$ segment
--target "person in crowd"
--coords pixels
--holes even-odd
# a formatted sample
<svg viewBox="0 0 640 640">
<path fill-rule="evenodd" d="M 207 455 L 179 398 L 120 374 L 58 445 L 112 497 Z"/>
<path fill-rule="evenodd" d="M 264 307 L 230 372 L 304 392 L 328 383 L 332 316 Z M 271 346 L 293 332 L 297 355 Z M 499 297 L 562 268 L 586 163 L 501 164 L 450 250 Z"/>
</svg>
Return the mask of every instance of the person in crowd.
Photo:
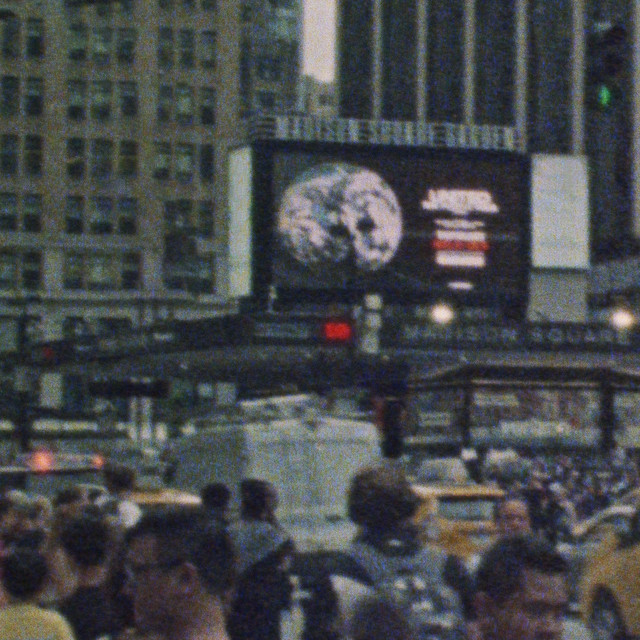
<svg viewBox="0 0 640 640">
<path fill-rule="evenodd" d="M 530 534 L 504 537 L 497 542 L 484 553 L 476 576 L 476 593 L 474 601 L 480 640 L 558 640 L 562 638 L 564 619 L 568 605 L 567 567 L 565 561 L 543 537 Z"/>
<path fill-rule="evenodd" d="M 77 575 L 76 587 L 73 593 L 59 604 L 58 609 L 70 623 L 78 640 L 94 640 L 102 636 L 110 636 L 119 631 L 116 616 L 108 593 L 105 587 L 109 560 L 109 555 L 112 551 L 112 534 L 105 519 L 92 514 L 85 514 L 74 517 L 63 529 L 60 538 L 61 543 Z"/>
<path fill-rule="evenodd" d="M 206 485 L 202 488 L 201 493 L 202 506 L 208 518 L 214 525 L 226 528 L 229 523 L 229 507 L 232 495 L 230 489 L 226 484 L 219 482 L 214 482 Z"/>
<path fill-rule="evenodd" d="M 112 461 L 107 461 L 104 466 L 103 471 L 103 476 L 106 487 L 111 497 L 116 503 L 116 512 L 119 526 L 125 529 L 128 529 L 135 525 L 142 515 L 142 511 L 139 506 L 128 497 L 129 492 L 135 488 L 136 478 L 135 470 L 129 466 Z M 109 500 L 108 496 L 105 498 L 99 498 L 96 502 L 99 506 L 104 507 Z"/>
<path fill-rule="evenodd" d="M 0 610 L 0 640 L 43 638 L 50 640 L 75 640 L 71 626 L 60 613 L 42 608 L 38 604 L 38 599 L 48 571 L 45 557 L 38 550 L 23 548 L 14 550 L 3 559 L 0 572 L 2 584 L 9 598 L 8 604 Z"/>
<path fill-rule="evenodd" d="M 209 526 L 200 510 L 185 507 L 145 514 L 135 526 L 127 532 L 125 569 L 128 577 L 128 590 L 132 598 L 137 632 L 142 634 L 157 633 L 164 640 L 228 640 L 225 614 L 234 584 L 235 568 L 233 549 L 226 533 Z"/>
<path fill-rule="evenodd" d="M 289 607 L 292 589 L 289 571 L 294 551 L 293 541 L 277 521 L 276 514 L 278 495 L 272 484 L 264 480 L 251 478 L 242 481 L 240 487 L 240 519 L 228 527 L 237 560 L 238 585 L 229 616 L 229 632 L 232 640 L 277 640 L 280 636 L 280 619 L 283 611 Z"/>
<path fill-rule="evenodd" d="M 531 521 L 528 506 L 525 499 L 516 494 L 510 494 L 499 502 L 496 506 L 494 517 L 498 534 L 500 537 L 528 533 L 532 532 Z"/>
<path fill-rule="evenodd" d="M 412 640 L 415 636 L 410 622 L 404 610 L 395 603 L 375 595 L 370 595 L 362 598 L 355 603 L 347 627 L 347 636 L 352 640 Z"/>
<path fill-rule="evenodd" d="M 253 522 L 260 521 L 267 522 L 275 526 L 279 526 L 276 514 L 278 503 L 278 496 L 275 487 L 269 482 L 262 479 L 248 478 L 242 480 L 240 484 L 240 515 L 241 521 L 248 522 Z"/>
<path fill-rule="evenodd" d="M 38 520 L 38 509 L 34 500 L 25 493 L 18 490 L 11 490 L 6 495 L 8 502 L 3 509 L 0 521 L 0 533 L 5 553 L 17 548 L 28 548 L 41 550 L 46 540 L 46 531 L 39 527 Z"/>
<path fill-rule="evenodd" d="M 394 601 L 416 598 L 416 602 L 405 602 L 406 610 L 425 612 L 436 611 L 455 622 L 446 637 L 459 637 L 462 630 L 463 614 L 471 615 L 472 582 L 461 560 L 442 551 L 422 543 L 418 528 L 413 521 L 419 501 L 404 473 L 395 466 L 389 464 L 366 468 L 358 472 L 351 481 L 347 497 L 349 518 L 358 526 L 358 531 L 342 563 L 331 568 L 332 573 L 331 582 L 337 594 L 337 621 L 333 622 L 334 627 L 343 628 L 354 603 L 369 592 L 384 594 Z M 430 612 L 426 620 L 411 620 L 418 633 L 432 624 Z M 429 606 L 421 606 L 429 600 Z"/>
<path fill-rule="evenodd" d="M 550 495 L 547 510 L 547 529 L 546 534 L 550 541 L 554 544 L 560 541 L 570 540 L 573 529 L 577 521 L 576 509 L 571 501 L 568 497 L 566 489 L 558 482 L 554 482 L 549 487 L 549 493 Z"/>
</svg>

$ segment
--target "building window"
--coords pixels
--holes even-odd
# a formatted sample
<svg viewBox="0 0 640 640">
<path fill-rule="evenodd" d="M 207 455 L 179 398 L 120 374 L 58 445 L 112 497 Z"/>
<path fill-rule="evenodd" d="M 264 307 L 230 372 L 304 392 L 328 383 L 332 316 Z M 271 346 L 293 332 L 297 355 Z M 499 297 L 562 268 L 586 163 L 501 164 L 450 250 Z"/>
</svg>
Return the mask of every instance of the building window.
<svg viewBox="0 0 640 640">
<path fill-rule="evenodd" d="M 208 255 L 197 255 L 195 261 L 195 277 L 189 289 L 192 292 L 196 294 L 211 294 L 214 289 L 214 257 L 209 253 Z"/>
<path fill-rule="evenodd" d="M 81 254 L 77 253 L 70 253 L 65 255 L 63 267 L 63 285 L 66 290 L 78 290 L 83 288 L 83 258 Z"/>
<path fill-rule="evenodd" d="M 85 116 L 86 102 L 87 86 L 85 80 L 71 80 L 68 84 L 68 108 L 67 113 L 69 119 L 79 121 L 84 120 Z"/>
<path fill-rule="evenodd" d="M 182 234 L 189 233 L 191 228 L 191 224 L 190 220 L 193 208 L 193 204 L 191 200 L 183 199 L 164 201 L 164 215 L 165 229 L 169 235 Z"/>
<path fill-rule="evenodd" d="M 136 177 L 138 169 L 137 156 L 137 143 L 134 141 L 120 141 L 119 164 L 118 171 L 120 176 L 125 178 Z"/>
<path fill-rule="evenodd" d="M 0 251 L 0 289 L 4 290 L 8 290 L 16 288 L 17 282 L 17 257 L 15 253 L 3 250 L 4 251 Z"/>
<path fill-rule="evenodd" d="M 200 150 L 200 176 L 202 181 L 209 182 L 213 181 L 214 171 L 214 148 L 212 144 L 202 144 Z"/>
<path fill-rule="evenodd" d="M 171 156 L 171 148 L 169 143 L 161 142 L 156 142 L 154 145 L 154 177 L 160 179 L 164 179 L 168 178 L 170 174 Z"/>
<path fill-rule="evenodd" d="M 132 28 L 124 28 L 118 29 L 117 36 L 117 59 L 120 64 L 132 64 L 135 60 L 135 51 L 137 35 L 136 30 Z"/>
<path fill-rule="evenodd" d="M 191 30 L 181 30 L 179 33 L 179 63 L 182 68 L 191 68 L 194 66 L 195 52 L 195 47 L 194 32 Z"/>
<path fill-rule="evenodd" d="M 25 152 L 24 165 L 26 175 L 33 176 L 40 176 L 42 172 L 43 160 L 43 141 L 41 136 L 27 135 L 25 138 Z"/>
<path fill-rule="evenodd" d="M 74 179 L 82 179 L 85 174 L 85 141 L 81 138 L 69 138 L 67 141 L 67 176 Z"/>
<path fill-rule="evenodd" d="M 194 97 L 193 88 L 187 85 L 177 84 L 175 92 L 175 105 L 176 121 L 181 124 L 190 124 L 193 122 L 194 104 Z"/>
<path fill-rule="evenodd" d="M 27 116 L 39 116 L 43 114 L 44 89 L 43 80 L 40 78 L 27 78 L 26 83 L 24 109 Z"/>
<path fill-rule="evenodd" d="M 102 80 L 91 82 L 90 104 L 91 116 L 94 120 L 103 121 L 110 119 L 112 88 L 112 82 Z"/>
<path fill-rule="evenodd" d="M 202 10 L 207 11 L 215 11 L 216 9 L 216 0 L 201 0 L 201 6 Z"/>
<path fill-rule="evenodd" d="M 173 96 L 173 91 L 171 85 L 160 85 L 158 89 L 157 116 L 158 121 L 163 122 L 167 122 L 171 120 Z"/>
<path fill-rule="evenodd" d="M 256 100 L 257 103 L 256 106 L 259 111 L 266 112 L 273 112 L 275 108 L 276 104 L 276 96 L 274 92 L 268 91 L 262 91 L 257 93 Z"/>
<path fill-rule="evenodd" d="M 117 286 L 113 264 L 113 257 L 108 254 L 103 254 L 98 253 L 85 256 L 86 264 L 86 271 L 87 289 L 93 291 L 98 291 L 115 290 Z"/>
<path fill-rule="evenodd" d="M 213 201 L 209 200 L 199 201 L 197 216 L 196 227 L 196 233 L 198 237 L 205 239 L 212 239 L 214 234 L 214 212 Z"/>
<path fill-rule="evenodd" d="M 74 61 L 82 61 L 86 59 L 88 43 L 88 30 L 86 25 L 81 23 L 71 24 L 70 31 L 69 58 Z"/>
<path fill-rule="evenodd" d="M 21 49 L 20 34 L 20 20 L 16 17 L 10 16 L 5 19 L 0 21 L 0 29 L 2 29 L 2 38 L 1 45 L 3 58 L 17 58 L 20 54 Z"/>
<path fill-rule="evenodd" d="M 15 76 L 2 76 L 0 90 L 0 113 L 4 116 L 13 116 L 17 114 L 19 105 L 20 83 L 19 78 Z"/>
<path fill-rule="evenodd" d="M 216 45 L 216 35 L 214 31 L 203 31 L 200 35 L 200 61 L 203 68 L 215 68 L 216 50 L 215 52 Z"/>
<path fill-rule="evenodd" d="M 137 200 L 134 198 L 126 197 L 118 199 L 118 209 L 117 213 L 118 219 L 118 233 L 124 235 L 133 235 L 136 233 L 137 225 Z"/>
<path fill-rule="evenodd" d="M 163 11 L 169 11 L 173 10 L 173 0 L 158 0 L 158 7 Z"/>
<path fill-rule="evenodd" d="M 111 198 L 103 196 L 91 197 L 91 205 L 88 222 L 88 232 L 94 234 L 108 234 L 113 233 L 114 227 L 113 203 Z"/>
<path fill-rule="evenodd" d="M 207 87 L 200 87 L 200 113 L 201 123 L 204 125 L 213 125 L 215 122 L 215 100 L 216 98 L 215 89 Z"/>
<path fill-rule="evenodd" d="M 194 145 L 190 144 L 176 144 L 175 179 L 184 182 L 188 182 L 192 180 L 194 171 Z"/>
<path fill-rule="evenodd" d="M 81 196 L 67 196 L 66 202 L 65 225 L 66 233 L 73 234 L 81 234 L 84 229 L 84 198 Z"/>
<path fill-rule="evenodd" d="M 44 54 L 44 23 L 42 19 L 27 19 L 26 38 L 26 49 L 25 53 L 27 58 L 41 58 Z"/>
<path fill-rule="evenodd" d="M 113 142 L 105 139 L 94 139 L 91 143 L 91 176 L 100 179 L 107 179 L 111 177 L 113 165 Z"/>
<path fill-rule="evenodd" d="M 99 65 L 105 65 L 110 64 L 113 33 L 112 29 L 109 27 L 94 28 L 92 34 L 92 57 L 94 62 Z"/>
<path fill-rule="evenodd" d="M 0 139 L 0 170 L 3 175 L 12 176 L 17 173 L 18 165 L 18 136 L 13 134 L 3 134 Z"/>
<path fill-rule="evenodd" d="M 282 66 L 281 61 L 279 58 L 272 56 L 259 56 L 256 62 L 257 75 L 260 80 L 271 82 L 276 81 L 280 79 L 282 74 Z"/>
<path fill-rule="evenodd" d="M 173 31 L 171 28 L 161 27 L 158 32 L 157 64 L 160 68 L 167 69 L 173 67 L 173 50 L 174 46 L 173 39 Z"/>
<path fill-rule="evenodd" d="M 26 193 L 23 198 L 23 230 L 26 232 L 37 233 L 41 231 L 42 227 L 42 219 L 43 207 L 42 196 L 39 194 Z"/>
<path fill-rule="evenodd" d="M 125 290 L 134 290 L 138 288 L 140 283 L 140 275 L 141 271 L 140 266 L 140 254 L 133 252 L 128 252 L 124 254 L 122 261 L 121 274 L 121 287 Z"/>
<path fill-rule="evenodd" d="M 42 254 L 38 251 L 27 251 L 22 254 L 21 275 L 21 284 L 24 289 L 32 291 L 40 289 L 42 284 Z"/>
<path fill-rule="evenodd" d="M 120 107 L 121 115 L 127 117 L 132 117 L 137 116 L 138 108 L 138 103 L 137 86 L 135 82 L 124 81 L 119 83 L 120 99 Z"/>
<path fill-rule="evenodd" d="M 4 192 L 5 193 L 0 193 L 0 231 L 13 231 L 17 230 L 18 224 L 18 199 L 17 194 Z"/>
</svg>

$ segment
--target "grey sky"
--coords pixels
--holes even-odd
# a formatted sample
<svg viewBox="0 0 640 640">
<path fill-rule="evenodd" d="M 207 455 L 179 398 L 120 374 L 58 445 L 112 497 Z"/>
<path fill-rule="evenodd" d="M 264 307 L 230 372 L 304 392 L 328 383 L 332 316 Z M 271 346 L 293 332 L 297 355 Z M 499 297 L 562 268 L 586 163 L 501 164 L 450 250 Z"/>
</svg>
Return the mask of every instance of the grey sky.
<svg viewBox="0 0 640 640">
<path fill-rule="evenodd" d="M 304 0 L 303 53 L 303 72 L 321 81 L 330 82 L 334 81 L 335 65 L 335 33 L 336 11 L 336 0 Z"/>
</svg>

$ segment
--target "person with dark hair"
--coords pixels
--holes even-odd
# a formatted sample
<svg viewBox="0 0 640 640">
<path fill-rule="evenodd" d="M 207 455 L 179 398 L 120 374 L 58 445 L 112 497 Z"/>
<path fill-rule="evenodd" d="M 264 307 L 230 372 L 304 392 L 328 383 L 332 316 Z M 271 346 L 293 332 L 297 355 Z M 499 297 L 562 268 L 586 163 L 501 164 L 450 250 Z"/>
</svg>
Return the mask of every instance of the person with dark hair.
<svg viewBox="0 0 640 640">
<path fill-rule="evenodd" d="M 416 637 L 430 633 L 443 638 L 461 638 L 464 625 L 462 601 L 470 606 L 472 591 L 471 581 L 461 561 L 443 551 L 424 545 L 412 520 L 420 501 L 403 472 L 391 463 L 362 469 L 352 479 L 347 496 L 348 516 L 358 527 L 357 533 L 343 560 L 331 569 L 331 581 L 338 598 L 337 627 L 344 628 L 354 602 L 364 594 L 371 593 L 400 605 L 409 619 Z M 450 623 L 448 627 L 435 629 L 444 619 Z"/>
<path fill-rule="evenodd" d="M 139 633 L 155 633 L 172 640 L 228 640 L 225 612 L 235 581 L 235 563 L 232 546 L 225 532 L 208 526 L 201 510 L 187 507 L 146 514 L 127 534 L 126 570 L 128 583 L 127 589 L 132 597 L 136 628 Z"/>
<path fill-rule="evenodd" d="M 217 526 L 225 527 L 229 524 L 228 510 L 232 495 L 231 491 L 227 485 L 221 482 L 214 482 L 205 485 L 201 491 L 202 506 L 207 516 L 212 523 Z"/>
<path fill-rule="evenodd" d="M 282 612 L 289 608 L 292 589 L 289 570 L 294 551 L 293 543 L 289 535 L 278 524 L 275 513 L 277 505 L 277 492 L 271 483 L 265 480 L 250 478 L 242 481 L 240 486 L 241 512 L 240 520 L 230 525 L 229 530 L 237 558 L 238 588 L 230 611 L 228 628 L 232 640 L 280 640 L 280 620 Z"/>
<path fill-rule="evenodd" d="M 541 536 L 531 535 L 518 535 L 503 537 L 483 554 L 476 576 L 475 606 L 477 617 L 477 624 L 482 640 L 558 640 L 562 638 L 564 618 L 568 605 L 567 564 L 551 544 Z"/>
<path fill-rule="evenodd" d="M 117 619 L 105 586 L 108 562 L 112 539 L 111 532 L 107 524 L 103 519 L 90 515 L 81 515 L 68 522 L 61 531 L 60 540 L 63 550 L 69 558 L 77 576 L 77 583 L 75 591 L 59 605 L 58 609 L 72 625 L 77 640 L 93 640 L 101 636 L 113 634 L 119 631 Z"/>
<path fill-rule="evenodd" d="M 0 640 L 33 639 L 45 638 L 49 640 L 75 640 L 73 632 L 68 622 L 60 613 L 44 609 L 37 604 L 39 595 L 44 585 L 48 570 L 45 557 L 39 552 L 31 549 L 18 549 L 5 557 L 2 562 L 1 573 L 3 586 L 9 597 L 8 605 L 0 610 Z"/>
<path fill-rule="evenodd" d="M 413 629 L 405 611 L 397 604 L 378 596 L 373 595 L 363 597 L 355 604 L 347 626 L 348 635 L 351 640 L 413 640 L 415 636 Z"/>
<path fill-rule="evenodd" d="M 514 494 L 510 494 L 496 504 L 494 518 L 499 536 L 505 536 L 525 534 L 532 532 L 531 520 L 527 503 L 524 497 Z"/>
</svg>

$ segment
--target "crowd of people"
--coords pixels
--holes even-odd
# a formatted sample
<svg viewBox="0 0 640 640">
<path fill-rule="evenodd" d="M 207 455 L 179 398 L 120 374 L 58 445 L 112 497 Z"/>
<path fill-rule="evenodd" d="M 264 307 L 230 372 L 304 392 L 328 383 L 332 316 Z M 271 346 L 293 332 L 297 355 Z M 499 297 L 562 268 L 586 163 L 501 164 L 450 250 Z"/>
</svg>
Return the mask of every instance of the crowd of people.
<svg viewBox="0 0 640 640">
<path fill-rule="evenodd" d="M 535 457 L 513 473 L 489 468 L 488 477 L 507 488 L 507 496 L 496 511 L 499 540 L 483 554 L 474 572 L 456 557 L 424 544 L 413 518 L 419 503 L 401 466 L 391 459 L 362 470 L 353 477 L 346 499 L 349 516 L 358 532 L 346 549 L 338 554 L 298 554 L 291 536 L 276 518 L 278 495 L 271 484 L 261 479 L 244 479 L 239 487 L 239 516 L 232 514 L 233 491 L 219 482 L 202 487 L 202 506 L 144 512 L 126 496 L 134 480 L 131 470 L 115 463 L 104 468 L 107 493 L 73 485 L 49 500 L 9 490 L 0 499 L 0 640 L 311 640 L 407 640 L 411 638 L 449 640 L 527 640 L 541 637 L 560 640 L 567 602 L 566 565 L 553 546 L 566 523 L 552 515 L 559 505 L 575 518 L 584 517 L 606 504 L 610 496 L 638 486 L 637 466 L 627 458 L 611 458 L 604 467 L 563 456 Z M 294 575 L 300 576 L 305 627 L 293 631 L 282 626 L 296 603 Z"/>
</svg>

